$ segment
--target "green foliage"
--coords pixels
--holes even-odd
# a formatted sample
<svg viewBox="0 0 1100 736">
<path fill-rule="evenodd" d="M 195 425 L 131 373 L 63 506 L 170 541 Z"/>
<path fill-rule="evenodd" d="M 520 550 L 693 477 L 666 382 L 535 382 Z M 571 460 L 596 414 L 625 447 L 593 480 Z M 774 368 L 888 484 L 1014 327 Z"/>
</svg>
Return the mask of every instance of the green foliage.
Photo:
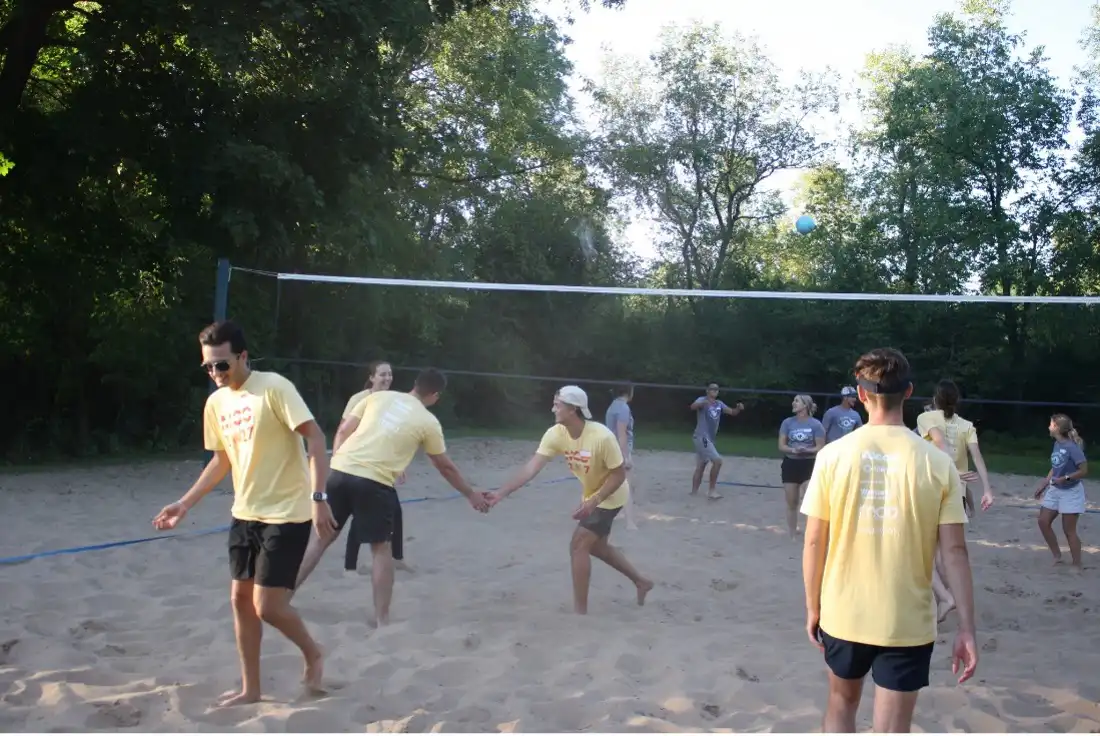
<svg viewBox="0 0 1100 736">
<path fill-rule="evenodd" d="M 1007 2 L 975 0 L 932 24 L 928 55 L 890 48 L 870 55 L 863 79 L 865 124 L 847 140 L 853 156 L 842 166 L 818 128 L 838 107 L 835 75 L 826 71 L 787 80 L 755 42 L 698 24 L 665 29 L 660 49 L 645 62 L 613 58 L 594 92 L 601 129 L 584 131 L 568 92 L 567 35 L 533 1 L 283 0 L 199 7 L 168 0 L 113 4 L 66 0 L 0 0 L 0 374 L 16 399 L 0 437 L 0 455 L 13 459 L 194 446 L 207 387 L 193 339 L 209 318 L 216 258 L 264 270 L 508 282 L 743 289 L 942 293 L 970 289 L 1001 294 L 1084 294 L 1100 289 L 1100 132 L 1093 56 L 1073 94 L 1054 83 L 1041 52 L 1006 30 Z M 400 366 L 430 365 L 494 373 L 592 377 L 696 385 L 711 380 L 780 392 L 836 390 L 859 349 L 881 343 L 901 347 L 918 367 L 924 392 L 942 375 L 955 376 L 970 396 L 1093 401 L 1098 320 L 1093 310 L 595 296 L 555 293 L 510 295 L 292 283 L 235 271 L 229 313 L 246 326 L 258 366 L 287 372 L 328 427 L 362 379 L 361 370 L 334 366 L 385 357 Z M 457 374 L 438 411 L 448 424 L 516 425 L 547 414 L 546 382 Z M 1007 447 L 1047 409 L 974 407 L 970 412 Z M 621 244 L 629 209 L 639 208 L 659 223 L 658 260 L 641 264 Z M 789 169 L 802 172 L 794 204 L 819 222 L 813 234 L 799 236 L 770 178 Z M 686 391 L 640 393 L 639 417 L 656 425 L 684 415 Z M 767 435 L 787 410 L 784 393 L 752 396 L 745 424 Z M 1071 152 L 1066 134 L 1074 115 L 1085 136 Z M 1095 51 L 1096 28 L 1084 34 L 1085 49 Z"/>
</svg>

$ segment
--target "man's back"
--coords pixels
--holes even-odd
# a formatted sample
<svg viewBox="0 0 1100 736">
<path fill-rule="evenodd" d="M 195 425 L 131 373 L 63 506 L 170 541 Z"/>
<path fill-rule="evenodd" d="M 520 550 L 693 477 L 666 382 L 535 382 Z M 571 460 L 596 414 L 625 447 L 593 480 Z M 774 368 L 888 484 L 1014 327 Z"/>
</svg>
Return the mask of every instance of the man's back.
<svg viewBox="0 0 1100 736">
<path fill-rule="evenodd" d="M 361 401 L 349 414 L 360 420 L 359 425 L 341 447 L 333 453 L 331 467 L 342 472 L 368 478 L 388 486 L 393 486 L 397 478 L 410 464 L 421 444 L 430 455 L 440 455 L 446 451 L 441 426 L 437 418 L 414 395 L 393 391 L 374 392 Z"/>
<path fill-rule="evenodd" d="M 807 490 L 802 512 L 829 522 L 828 548 L 821 591 L 821 628 L 835 638 L 879 646 L 918 646 L 934 641 L 936 634 L 931 587 L 933 562 L 941 524 L 965 523 L 961 481 L 949 457 L 902 426 L 871 425 L 827 445 L 818 454 L 814 475 Z"/>
</svg>

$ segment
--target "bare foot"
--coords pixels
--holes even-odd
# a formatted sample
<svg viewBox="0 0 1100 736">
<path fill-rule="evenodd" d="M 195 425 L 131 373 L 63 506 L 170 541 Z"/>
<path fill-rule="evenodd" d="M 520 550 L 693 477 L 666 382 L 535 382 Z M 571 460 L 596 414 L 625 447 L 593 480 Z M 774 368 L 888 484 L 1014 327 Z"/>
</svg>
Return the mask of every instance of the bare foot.
<svg viewBox="0 0 1100 736">
<path fill-rule="evenodd" d="M 722 495 L 713 490 L 708 493 L 707 498 L 710 500 L 717 500 L 722 498 Z"/>
<path fill-rule="evenodd" d="M 1051 564 L 1055 565 L 1060 565 L 1064 562 L 1061 556 L 1056 556 Z"/>
<path fill-rule="evenodd" d="M 944 622 L 948 616 L 956 607 L 955 601 L 951 601 L 950 603 L 944 602 L 937 602 L 937 619 L 938 623 Z"/>
<path fill-rule="evenodd" d="M 324 654 L 319 647 L 314 657 L 306 659 L 302 682 L 306 693 L 314 696 L 325 695 L 326 691 L 322 685 L 323 676 Z"/>
<path fill-rule="evenodd" d="M 644 606 L 645 601 L 647 594 L 654 588 L 654 583 L 647 579 L 643 579 L 640 583 L 636 584 L 637 594 L 637 602 L 638 606 Z"/>
<path fill-rule="evenodd" d="M 260 701 L 261 697 L 260 693 L 250 693 L 243 691 L 231 690 L 221 695 L 216 702 L 216 707 L 231 707 L 235 706 L 255 703 Z"/>
<path fill-rule="evenodd" d="M 408 564 L 403 560 L 394 560 L 394 570 L 400 570 L 411 573 L 415 572 L 415 568 Z"/>
<path fill-rule="evenodd" d="M 636 523 L 631 521 L 628 521 L 626 527 L 628 531 L 637 531 L 638 527 Z"/>
<path fill-rule="evenodd" d="M 697 495 L 698 493 L 698 489 L 694 489 L 690 491 L 689 495 Z"/>
</svg>

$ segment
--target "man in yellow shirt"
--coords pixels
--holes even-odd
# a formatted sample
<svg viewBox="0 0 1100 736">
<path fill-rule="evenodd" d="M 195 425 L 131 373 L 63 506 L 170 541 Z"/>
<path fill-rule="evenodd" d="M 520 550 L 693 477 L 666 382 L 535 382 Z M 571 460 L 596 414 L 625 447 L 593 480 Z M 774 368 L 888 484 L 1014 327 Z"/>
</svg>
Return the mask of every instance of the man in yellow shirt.
<svg viewBox="0 0 1100 736">
<path fill-rule="evenodd" d="M 320 692 L 323 666 L 322 653 L 289 601 L 313 526 L 321 537 L 332 537 L 336 529 L 328 506 L 316 491 L 323 488 L 328 468 L 325 437 L 294 385 L 279 374 L 250 370 L 244 333 L 237 324 L 226 320 L 206 327 L 199 336 L 204 368 L 219 388 L 208 397 L 204 412 L 204 444 L 214 455 L 198 479 L 180 500 L 165 507 L 153 521 L 157 530 L 174 529 L 190 510 L 232 470 L 234 493 L 229 541 L 229 561 L 232 578 L 231 600 L 242 673 L 242 689 L 223 696 L 218 705 L 225 706 L 257 702 L 261 696 L 260 659 L 263 622 L 273 625 L 300 649 L 305 659 L 304 684 L 309 692 Z"/>
<path fill-rule="evenodd" d="M 487 494 L 490 505 L 495 505 L 532 480 L 556 455 L 564 456 L 572 473 L 582 483 L 582 502 L 572 515 L 578 522 L 571 541 L 571 561 L 575 613 L 586 614 L 591 570 L 591 557 L 596 557 L 626 576 L 636 586 L 638 606 L 643 605 L 647 594 L 653 587 L 652 581 L 640 575 L 619 549 L 607 543 L 613 520 L 625 503 L 629 493 L 624 459 L 616 437 L 607 427 L 592 421 L 586 393 L 577 386 L 565 386 L 555 396 L 552 410 L 557 422 L 544 435 L 536 452 L 517 474 L 496 492 Z"/>
<path fill-rule="evenodd" d="M 413 459 L 419 448 L 423 447 L 434 467 L 477 511 L 486 512 L 489 507 L 484 495 L 470 487 L 447 454 L 440 421 L 427 409 L 437 402 L 446 385 L 446 376 L 434 369 L 425 369 L 417 375 L 412 392 L 383 391 L 369 394 L 356 405 L 341 423 L 335 438 L 326 498 L 331 505 L 337 530 L 342 529 L 351 517 L 357 541 L 370 545 L 372 553 L 372 585 L 376 619 L 379 626 L 388 624 L 392 596 L 394 569 L 391 546 L 395 519 L 400 503 L 394 485 Z M 297 584 L 302 585 L 335 537 L 318 536 L 311 540 L 299 573 Z"/>
<path fill-rule="evenodd" d="M 934 555 L 939 548 L 945 562 L 948 580 L 955 593 L 960 620 L 951 658 L 960 683 L 972 677 L 977 665 L 972 581 L 963 527 L 966 522 L 958 473 L 948 456 L 907 429 L 902 420 L 902 405 L 913 391 L 908 361 L 898 350 L 877 348 L 861 356 L 855 367 L 859 398 L 869 412 L 867 426 L 827 445 L 820 451 L 801 509 L 807 520 L 803 560 L 808 638 L 822 652 L 829 670 L 829 698 L 823 726 L 825 732 L 853 732 L 864 679 L 871 672 L 876 688 L 872 729 L 879 732 L 908 732 L 919 691 L 929 684 L 930 661 L 937 631 L 931 587 Z"/>
</svg>

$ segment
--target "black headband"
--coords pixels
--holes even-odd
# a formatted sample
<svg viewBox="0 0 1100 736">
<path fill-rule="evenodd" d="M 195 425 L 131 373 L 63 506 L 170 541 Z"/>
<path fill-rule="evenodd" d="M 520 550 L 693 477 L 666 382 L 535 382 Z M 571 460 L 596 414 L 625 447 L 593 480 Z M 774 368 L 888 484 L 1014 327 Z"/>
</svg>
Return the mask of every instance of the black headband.
<svg viewBox="0 0 1100 736">
<path fill-rule="evenodd" d="M 890 382 L 874 382 L 861 378 L 857 378 L 857 383 L 869 393 L 879 395 L 887 394 L 885 395 L 902 393 L 912 385 L 912 379 L 906 376 L 898 378 Z"/>
</svg>

